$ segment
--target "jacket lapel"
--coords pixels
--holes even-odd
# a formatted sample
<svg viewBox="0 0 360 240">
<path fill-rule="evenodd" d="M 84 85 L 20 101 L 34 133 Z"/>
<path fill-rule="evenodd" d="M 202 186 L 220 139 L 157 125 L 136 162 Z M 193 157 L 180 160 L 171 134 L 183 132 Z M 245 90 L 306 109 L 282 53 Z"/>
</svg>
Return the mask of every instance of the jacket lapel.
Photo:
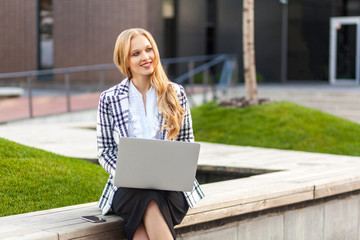
<svg viewBox="0 0 360 240">
<path fill-rule="evenodd" d="M 129 135 L 128 127 L 129 119 L 129 79 L 125 79 L 118 85 L 117 92 L 113 97 L 112 101 L 111 102 L 115 127 L 116 128 L 117 127 L 118 128 L 120 137 L 128 137 Z"/>
</svg>

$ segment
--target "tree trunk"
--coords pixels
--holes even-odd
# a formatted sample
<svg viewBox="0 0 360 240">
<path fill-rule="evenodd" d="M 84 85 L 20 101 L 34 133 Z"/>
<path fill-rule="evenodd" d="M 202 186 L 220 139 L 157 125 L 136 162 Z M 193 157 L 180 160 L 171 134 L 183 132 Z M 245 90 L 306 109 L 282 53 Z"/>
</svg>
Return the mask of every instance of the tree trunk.
<svg viewBox="0 0 360 240">
<path fill-rule="evenodd" d="M 258 104 L 257 91 L 256 73 L 255 58 L 255 54 L 254 31 L 254 0 L 243 0 L 243 56 L 245 81 L 246 93 L 246 97 L 248 101 L 252 104 Z"/>
</svg>

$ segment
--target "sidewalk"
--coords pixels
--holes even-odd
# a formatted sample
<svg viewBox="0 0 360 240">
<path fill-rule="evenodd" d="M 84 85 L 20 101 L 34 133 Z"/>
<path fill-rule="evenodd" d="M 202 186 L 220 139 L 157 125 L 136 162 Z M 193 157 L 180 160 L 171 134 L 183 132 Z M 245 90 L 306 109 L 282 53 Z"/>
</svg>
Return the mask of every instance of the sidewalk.
<svg viewBox="0 0 360 240">
<path fill-rule="evenodd" d="M 21 97 L 19 98 L 14 98 L 0 99 L 0 123 L 5 122 L 24 119 L 28 119 L 30 115 L 29 106 L 29 99 L 26 97 Z M 63 113 L 67 112 L 67 104 L 65 96 L 38 96 L 33 98 L 33 117 L 45 116 Z M 97 107 L 100 93 L 88 93 L 84 94 L 79 94 L 71 96 L 71 111 L 75 111 L 98 108 Z"/>
</svg>

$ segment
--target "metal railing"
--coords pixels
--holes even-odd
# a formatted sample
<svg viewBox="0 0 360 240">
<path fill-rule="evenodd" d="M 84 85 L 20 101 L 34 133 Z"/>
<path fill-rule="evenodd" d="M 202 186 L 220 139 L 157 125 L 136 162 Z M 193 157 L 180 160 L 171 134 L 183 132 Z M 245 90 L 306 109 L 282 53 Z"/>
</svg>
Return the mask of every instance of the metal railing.
<svg viewBox="0 0 360 240">
<path fill-rule="evenodd" d="M 229 86 L 232 78 L 237 79 L 237 55 L 233 54 L 218 54 L 216 55 L 210 55 L 186 57 L 174 58 L 167 58 L 161 59 L 165 69 L 171 64 L 187 63 L 187 72 L 175 78 L 173 81 L 177 83 L 191 86 L 195 85 L 194 78 L 196 74 L 203 73 L 202 80 L 204 99 L 206 102 L 209 83 L 213 92 L 213 98 L 216 98 L 216 89 L 226 90 Z M 111 63 L 112 64 L 106 64 L 74 67 L 43 70 L 26 71 L 22 72 L 6 73 L 0 74 L 0 79 L 15 78 L 20 78 L 25 77 L 27 80 L 26 88 L 29 101 L 29 117 L 33 119 L 33 82 L 35 78 L 42 76 L 60 74 L 64 74 L 64 84 L 66 100 L 66 106 L 67 112 L 71 112 L 71 96 L 70 91 L 71 87 L 71 74 L 81 72 L 98 71 L 98 80 L 99 88 L 102 88 L 105 84 L 105 70 L 117 69 L 115 65 Z M 223 65 L 218 83 L 216 83 L 214 75 L 210 77 L 209 70 L 220 63 L 223 63 Z M 195 66 L 197 62 L 206 62 L 196 67 Z"/>
<path fill-rule="evenodd" d="M 184 84 L 186 80 L 189 80 L 188 84 L 191 86 L 194 85 L 194 76 L 202 72 L 203 74 L 202 82 L 203 86 L 203 102 L 205 103 L 207 100 L 207 88 L 210 82 L 213 95 L 213 99 L 217 99 L 216 90 L 226 90 L 230 86 L 231 80 L 234 76 L 236 83 L 237 81 L 238 72 L 237 67 L 237 54 L 219 54 L 217 55 L 208 55 L 191 57 L 187 57 L 168 59 L 163 59 L 163 64 L 177 63 L 181 63 L 188 62 L 188 72 L 179 76 L 173 81 L 180 84 Z M 216 84 L 215 77 L 209 73 L 209 69 L 223 62 L 224 63 L 221 71 L 220 80 Z M 195 68 L 195 62 L 202 62 L 205 61 L 209 61 Z M 189 100 L 191 103 L 192 99 L 190 95 Z"/>
</svg>

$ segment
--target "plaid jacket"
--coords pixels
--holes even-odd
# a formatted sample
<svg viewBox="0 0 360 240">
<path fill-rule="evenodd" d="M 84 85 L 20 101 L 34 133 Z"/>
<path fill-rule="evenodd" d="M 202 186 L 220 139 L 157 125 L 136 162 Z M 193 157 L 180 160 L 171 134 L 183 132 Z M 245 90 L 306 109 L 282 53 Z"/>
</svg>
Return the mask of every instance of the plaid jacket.
<svg viewBox="0 0 360 240">
<path fill-rule="evenodd" d="M 100 96 L 97 117 L 97 135 L 98 157 L 100 165 L 110 174 L 102 194 L 98 203 L 98 205 L 102 210 L 102 214 L 105 215 L 110 211 L 114 195 L 118 188 L 113 185 L 113 177 L 115 173 L 117 154 L 117 148 L 119 137 L 128 137 L 129 107 L 129 79 L 125 79 L 119 84 L 103 92 Z M 178 136 L 176 141 L 184 141 L 193 142 L 194 140 L 190 111 L 185 92 L 182 86 L 172 83 L 178 95 L 180 105 L 186 110 L 186 114 Z M 196 179 L 195 178 L 193 190 L 190 192 L 184 192 L 184 195 L 190 207 L 194 207 L 195 204 L 204 197 L 204 195 Z M 165 139 L 167 132 L 163 130 L 162 139 Z M 164 125 L 164 119 L 162 118 L 160 122 Z"/>
</svg>

